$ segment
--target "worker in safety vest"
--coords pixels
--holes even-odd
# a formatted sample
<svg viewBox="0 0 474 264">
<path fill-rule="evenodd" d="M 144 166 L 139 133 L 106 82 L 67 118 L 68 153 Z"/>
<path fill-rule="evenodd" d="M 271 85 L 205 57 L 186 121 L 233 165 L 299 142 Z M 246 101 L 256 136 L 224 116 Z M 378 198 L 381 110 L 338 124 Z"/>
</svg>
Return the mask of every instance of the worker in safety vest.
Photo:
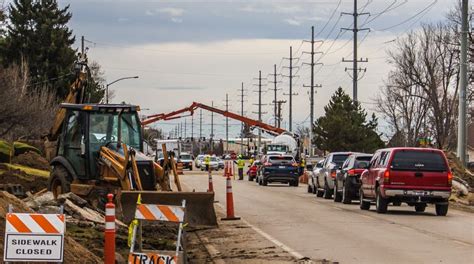
<svg viewBox="0 0 474 264">
<path fill-rule="evenodd" d="M 204 163 L 205 165 L 206 171 L 210 171 L 210 161 L 211 159 L 209 155 L 206 155 L 204 159 Z"/>
<path fill-rule="evenodd" d="M 253 165 L 252 164 L 254 163 L 254 157 L 252 156 L 249 161 L 249 167 Z"/>
<path fill-rule="evenodd" d="M 299 173 L 300 171 L 299 175 L 302 176 L 304 174 L 304 170 L 306 165 L 306 162 L 304 157 L 301 158 L 300 166 L 300 170 Z"/>
<path fill-rule="evenodd" d="M 239 180 L 243 180 L 243 170 L 245 165 L 245 161 L 243 160 L 242 155 L 239 155 L 238 158 L 237 162 L 234 161 L 234 163 L 236 163 L 238 168 Z"/>
</svg>

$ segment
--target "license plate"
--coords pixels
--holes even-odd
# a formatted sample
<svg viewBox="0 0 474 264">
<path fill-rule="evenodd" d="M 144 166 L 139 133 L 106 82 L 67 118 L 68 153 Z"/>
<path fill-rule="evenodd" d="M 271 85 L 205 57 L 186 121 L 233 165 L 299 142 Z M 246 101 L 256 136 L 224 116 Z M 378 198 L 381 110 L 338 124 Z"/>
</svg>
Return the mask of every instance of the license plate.
<svg viewBox="0 0 474 264">
<path fill-rule="evenodd" d="M 285 168 L 285 166 L 279 166 L 280 170 L 281 169 Z"/>
<path fill-rule="evenodd" d="M 425 192 L 423 191 L 415 191 L 414 194 L 418 196 L 424 196 L 425 194 Z"/>
</svg>

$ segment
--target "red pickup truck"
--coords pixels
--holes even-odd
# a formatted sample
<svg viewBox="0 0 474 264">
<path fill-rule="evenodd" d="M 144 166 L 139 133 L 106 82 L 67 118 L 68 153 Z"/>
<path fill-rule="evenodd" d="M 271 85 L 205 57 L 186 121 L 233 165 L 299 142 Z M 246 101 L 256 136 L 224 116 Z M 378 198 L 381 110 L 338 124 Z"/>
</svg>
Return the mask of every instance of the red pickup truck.
<svg viewBox="0 0 474 264">
<path fill-rule="evenodd" d="M 428 203 L 435 204 L 436 214 L 444 217 L 448 211 L 448 200 L 451 193 L 452 174 L 443 151 L 437 149 L 423 148 L 390 148 L 377 150 L 370 162 L 369 168 L 362 173 L 361 177 L 360 200 L 360 208 L 363 210 L 368 210 L 373 202 L 375 202 L 377 213 L 386 213 L 389 204 L 399 205 L 403 202 L 415 207 L 416 212 L 424 212 Z"/>
</svg>

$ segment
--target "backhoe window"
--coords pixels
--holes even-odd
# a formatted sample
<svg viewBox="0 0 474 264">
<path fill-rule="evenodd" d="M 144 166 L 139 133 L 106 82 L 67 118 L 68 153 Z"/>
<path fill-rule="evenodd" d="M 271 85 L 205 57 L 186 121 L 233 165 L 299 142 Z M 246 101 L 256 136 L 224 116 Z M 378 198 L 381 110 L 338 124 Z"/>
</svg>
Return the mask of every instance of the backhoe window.
<svg viewBox="0 0 474 264">
<path fill-rule="evenodd" d="M 97 151 L 99 147 L 111 142 L 118 143 L 119 113 L 94 113 L 90 115 L 90 124 L 89 137 L 91 145 L 98 144 Z M 140 127 L 136 115 L 133 113 L 124 113 L 120 116 L 121 138 L 121 142 L 140 151 Z"/>
</svg>

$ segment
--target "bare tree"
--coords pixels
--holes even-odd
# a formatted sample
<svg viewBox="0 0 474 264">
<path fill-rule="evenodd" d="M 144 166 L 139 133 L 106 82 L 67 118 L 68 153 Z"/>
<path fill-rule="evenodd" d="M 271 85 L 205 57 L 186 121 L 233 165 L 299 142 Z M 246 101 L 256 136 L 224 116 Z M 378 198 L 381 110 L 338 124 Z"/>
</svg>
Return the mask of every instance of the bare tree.
<svg viewBox="0 0 474 264">
<path fill-rule="evenodd" d="M 58 107 L 54 94 L 45 89 L 35 92 L 27 91 L 28 83 L 28 77 L 27 67 L 19 67 L 16 66 L 5 69 L 0 69 L 0 137 L 12 140 L 16 140 L 24 138 L 37 138 L 46 134 L 51 126 Z"/>
</svg>

